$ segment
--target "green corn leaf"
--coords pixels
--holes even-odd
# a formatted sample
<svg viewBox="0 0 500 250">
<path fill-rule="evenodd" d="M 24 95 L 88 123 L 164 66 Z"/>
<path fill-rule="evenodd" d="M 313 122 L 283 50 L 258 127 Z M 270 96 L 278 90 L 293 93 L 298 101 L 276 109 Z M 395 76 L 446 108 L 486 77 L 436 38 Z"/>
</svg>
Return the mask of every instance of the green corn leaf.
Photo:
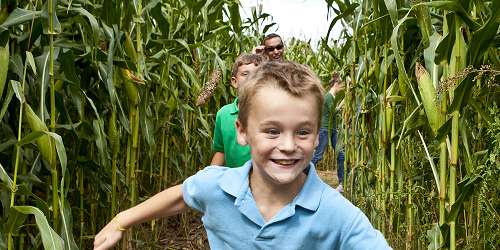
<svg viewBox="0 0 500 250">
<path fill-rule="evenodd" d="M 390 16 L 393 26 L 395 26 L 398 22 L 398 9 L 397 5 L 396 0 L 384 0 L 386 6 Z"/>
<path fill-rule="evenodd" d="M 7 43 L 7 46 L 3 47 L 0 46 L 0 99 L 1 99 L 6 82 L 9 66 L 9 57 L 10 59 L 9 52 L 9 47 Z"/>
<path fill-rule="evenodd" d="M 441 233 L 439 225 L 436 223 L 435 225 L 434 223 L 431 229 L 427 230 L 427 238 L 429 242 L 429 244 L 427 248 L 429 250 L 437 250 L 441 249 L 441 245 L 439 242 L 440 237 Z"/>
<path fill-rule="evenodd" d="M 4 232 L 12 233 L 14 235 L 18 235 L 19 231 L 25 222 L 27 215 L 19 212 L 15 209 L 8 209 L 7 220 L 3 228 Z"/>
<path fill-rule="evenodd" d="M 5 170 L 1 164 L 0 165 L 0 180 L 4 183 L 9 187 L 12 187 L 13 183 L 12 179 L 10 177 Z"/>
<path fill-rule="evenodd" d="M 61 235 L 64 240 L 64 249 L 67 250 L 75 250 L 79 249 L 75 241 L 72 228 L 73 228 L 71 206 L 68 201 L 65 198 L 64 201 L 60 199 L 60 204 L 59 209 L 60 207 L 61 221 Z"/>
<path fill-rule="evenodd" d="M 13 85 L 9 85 L 7 89 L 7 92 L 4 98 L 1 110 L 0 111 L 0 121 L 2 120 L 12 99 L 12 98 L 14 95 L 14 90 L 12 86 Z"/>
<path fill-rule="evenodd" d="M 27 144 L 31 143 L 45 134 L 44 133 L 43 131 L 34 131 L 25 136 L 18 142 L 17 141 L 17 146 L 20 147 L 21 147 Z"/>
<path fill-rule="evenodd" d="M 90 26 L 92 30 L 92 36 L 94 40 L 95 41 L 93 41 L 96 45 L 99 40 L 99 38 L 101 34 L 102 33 L 100 27 L 99 29 L 99 24 L 95 16 L 93 15 L 85 9 L 81 8 L 73 8 L 69 10 L 71 10 L 87 18 L 90 24 Z"/>
<path fill-rule="evenodd" d="M 19 212 L 27 215 L 32 214 L 35 216 L 36 223 L 40 232 L 44 248 L 44 249 L 49 250 L 64 250 L 64 246 L 62 238 L 51 228 L 45 216 L 39 208 L 31 206 L 14 206 L 13 208 Z"/>
<path fill-rule="evenodd" d="M 37 75 L 37 71 L 34 59 L 32 53 L 28 51 L 26 51 L 26 57 L 27 61 L 32 69 L 34 74 Z"/>
<path fill-rule="evenodd" d="M 459 196 L 458 197 L 453 204 L 452 203 L 451 209 L 447 217 L 447 222 L 456 221 L 457 218 L 461 211 L 463 210 L 464 206 L 464 202 L 466 202 L 476 190 L 475 188 L 476 186 L 482 179 L 480 176 L 474 175 L 476 176 L 466 176 L 458 185 Z"/>
<path fill-rule="evenodd" d="M 18 81 L 12 80 L 11 81 L 11 85 L 14 92 L 17 98 L 21 104 L 25 103 L 26 99 L 25 101 L 24 91 L 21 85 Z"/>
<path fill-rule="evenodd" d="M 448 136 L 451 131 L 452 120 L 451 118 L 449 119 L 438 128 L 440 129 L 438 129 L 435 137 L 436 141 L 441 141 L 447 138 L 447 134 Z"/>
<path fill-rule="evenodd" d="M 31 20 L 36 19 L 42 16 L 42 11 L 34 11 L 17 8 L 9 15 L 9 16 L 0 26 L 2 28 L 6 29 L 12 26 L 13 26 L 24 23 Z"/>
</svg>

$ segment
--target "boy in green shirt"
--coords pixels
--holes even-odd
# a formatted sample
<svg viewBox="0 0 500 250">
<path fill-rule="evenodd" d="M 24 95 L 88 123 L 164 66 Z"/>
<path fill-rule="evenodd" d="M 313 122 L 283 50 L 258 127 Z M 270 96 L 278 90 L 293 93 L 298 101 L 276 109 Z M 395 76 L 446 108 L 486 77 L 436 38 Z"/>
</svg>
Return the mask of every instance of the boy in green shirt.
<svg viewBox="0 0 500 250">
<path fill-rule="evenodd" d="M 238 97 L 233 102 L 224 106 L 217 112 L 214 133 L 213 148 L 215 152 L 210 165 L 216 165 L 230 167 L 232 168 L 241 166 L 250 159 L 250 148 L 248 145 L 244 146 L 239 145 L 236 140 L 236 129 L 235 125 L 238 115 Z M 231 86 L 237 89 L 243 85 L 249 74 L 255 70 L 259 64 L 263 62 L 264 60 L 263 56 L 256 54 L 243 54 L 238 57 L 233 65 L 231 81 Z"/>
</svg>

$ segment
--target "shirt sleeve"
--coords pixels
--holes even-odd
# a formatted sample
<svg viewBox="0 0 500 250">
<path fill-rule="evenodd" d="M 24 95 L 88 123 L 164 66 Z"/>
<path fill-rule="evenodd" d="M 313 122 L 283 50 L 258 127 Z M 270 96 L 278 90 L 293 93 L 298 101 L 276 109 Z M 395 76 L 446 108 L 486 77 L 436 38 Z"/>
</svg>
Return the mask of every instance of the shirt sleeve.
<svg viewBox="0 0 500 250">
<path fill-rule="evenodd" d="M 392 249 L 388 244 L 383 235 L 377 230 L 373 227 L 366 216 L 359 210 L 356 214 L 350 227 L 343 238 L 342 243 L 340 249 Z"/>
<path fill-rule="evenodd" d="M 214 132 L 214 136 L 213 143 L 212 147 L 214 151 L 219 152 L 224 152 L 224 147 L 221 128 L 221 118 L 220 111 L 219 111 L 216 116 L 216 122 Z"/>
<path fill-rule="evenodd" d="M 220 177 L 224 172 L 227 168 L 218 166 L 208 166 L 202 170 L 198 171 L 195 175 L 191 176 L 184 181 L 182 187 L 182 191 L 184 202 L 190 207 L 198 211 L 203 213 L 206 211 L 208 202 L 213 201 L 214 195 L 218 187 L 218 181 Z"/>
</svg>

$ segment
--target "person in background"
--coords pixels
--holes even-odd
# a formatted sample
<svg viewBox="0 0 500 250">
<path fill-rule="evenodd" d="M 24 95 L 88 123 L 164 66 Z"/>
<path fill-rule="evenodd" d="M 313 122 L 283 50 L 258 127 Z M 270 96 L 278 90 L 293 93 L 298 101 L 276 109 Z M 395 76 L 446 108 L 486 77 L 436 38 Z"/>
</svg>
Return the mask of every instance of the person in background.
<svg viewBox="0 0 500 250">
<path fill-rule="evenodd" d="M 279 35 L 275 33 L 271 33 L 264 37 L 264 38 L 259 46 L 255 47 L 252 51 L 252 53 L 257 54 L 262 54 L 266 56 L 269 60 L 274 61 L 282 61 L 283 59 L 284 49 L 284 45 L 282 39 Z"/>
<path fill-rule="evenodd" d="M 250 150 L 249 146 L 242 146 L 237 143 L 236 138 L 236 132 L 235 123 L 238 116 L 238 97 L 233 102 L 222 107 L 216 114 L 216 123 L 214 131 L 213 148 L 215 153 L 211 161 L 211 165 L 216 165 L 230 167 L 239 167 L 241 166 L 250 159 Z M 243 54 L 238 57 L 233 65 L 232 69 L 231 86 L 237 90 L 243 85 L 249 74 L 253 72 L 257 67 L 260 64 L 265 60 L 264 57 L 258 54 Z"/>
<path fill-rule="evenodd" d="M 241 168 L 230 168 L 218 166 L 209 166 L 185 180 L 182 184 L 166 189 L 138 205 L 121 212 L 98 233 L 94 240 L 94 250 L 109 249 L 116 245 L 127 229 L 140 223 L 180 213 L 190 207 L 203 213 L 202 219 L 211 249 L 391 249 L 381 233 L 373 227 L 362 211 L 320 179 L 316 172 L 315 167 L 310 161 L 315 147 L 318 143 L 318 137 L 323 99 L 323 89 L 319 80 L 311 70 L 305 66 L 290 62 L 277 62 L 272 61 L 261 64 L 249 78 L 240 91 L 240 108 L 236 125 L 238 143 L 251 146 L 251 159 Z"/>
<path fill-rule="evenodd" d="M 324 96 L 324 100 L 321 124 L 321 127 L 319 133 L 319 143 L 314 152 L 311 162 L 316 166 L 323 157 L 324 152 L 328 146 L 329 137 L 332 146 L 335 151 L 337 140 L 337 125 L 335 117 L 336 111 L 336 104 L 340 98 L 338 98 L 340 93 L 346 88 L 340 78 L 339 74 L 335 72 L 332 76 L 332 78 L 329 83 L 329 89 Z M 339 184 L 337 188 L 338 192 L 343 192 L 344 158 L 344 153 L 342 149 L 340 149 L 337 154 L 337 173 Z M 329 134 L 330 120 L 333 120 L 333 123 Z"/>
</svg>

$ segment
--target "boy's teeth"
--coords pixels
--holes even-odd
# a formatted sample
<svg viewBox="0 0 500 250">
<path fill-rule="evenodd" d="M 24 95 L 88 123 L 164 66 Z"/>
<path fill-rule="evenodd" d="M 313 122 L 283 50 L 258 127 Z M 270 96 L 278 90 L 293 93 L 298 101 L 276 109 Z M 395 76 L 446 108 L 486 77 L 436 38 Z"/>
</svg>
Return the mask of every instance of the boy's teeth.
<svg viewBox="0 0 500 250">
<path fill-rule="evenodd" d="M 282 165 L 287 165 L 292 164 L 296 161 L 294 160 L 275 160 L 275 162 Z"/>
</svg>

